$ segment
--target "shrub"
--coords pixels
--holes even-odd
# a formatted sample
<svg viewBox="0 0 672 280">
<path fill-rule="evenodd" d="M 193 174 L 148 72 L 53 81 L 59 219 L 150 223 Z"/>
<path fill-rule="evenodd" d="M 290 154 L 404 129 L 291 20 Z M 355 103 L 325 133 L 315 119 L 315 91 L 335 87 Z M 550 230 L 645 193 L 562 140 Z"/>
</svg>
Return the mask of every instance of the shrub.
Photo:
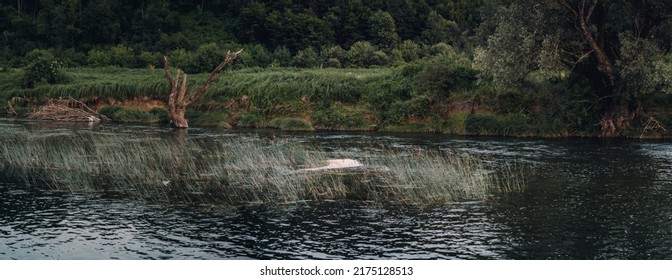
<svg viewBox="0 0 672 280">
<path fill-rule="evenodd" d="M 95 49 L 91 49 L 88 53 L 87 59 L 90 66 L 99 67 L 105 66 L 109 66 L 111 63 L 112 59 L 110 55 L 106 52 L 101 50 Z"/>
<path fill-rule="evenodd" d="M 341 68 L 341 62 L 336 58 L 328 58 L 326 61 L 324 66 L 327 68 Z"/>
<path fill-rule="evenodd" d="M 155 53 L 144 51 L 142 51 L 137 57 L 137 63 L 139 67 L 151 66 L 162 65 L 162 58 L 160 54 L 159 53 Z"/>
<path fill-rule="evenodd" d="M 286 67 L 291 65 L 292 61 L 292 57 L 291 53 L 289 49 L 283 46 L 278 46 L 274 51 L 272 57 L 273 61 L 272 64 L 273 66 L 282 67 Z"/>
<path fill-rule="evenodd" d="M 213 70 L 221 61 L 224 56 L 224 54 L 221 49 L 217 45 L 216 43 L 208 43 L 200 46 L 193 54 L 193 58 L 186 63 L 184 67 L 186 72 L 187 71 L 190 73 L 198 73 L 209 72 Z"/>
<path fill-rule="evenodd" d="M 184 49 L 180 48 L 178 48 L 170 53 L 169 57 L 170 61 L 170 65 L 183 69 L 188 69 L 188 67 L 194 64 L 193 61 L 194 57 L 193 54 Z"/>
<path fill-rule="evenodd" d="M 111 65 L 121 67 L 130 67 L 133 63 L 134 58 L 133 51 L 131 48 L 123 44 L 120 44 L 115 46 L 111 47 L 110 51 Z"/>
<path fill-rule="evenodd" d="M 358 41 L 353 44 L 347 52 L 347 56 L 350 64 L 355 67 L 367 67 L 375 64 L 373 59 L 377 50 L 372 44 L 366 41 Z"/>
<path fill-rule="evenodd" d="M 24 88 L 33 88 L 37 83 L 46 82 L 50 84 L 55 84 L 64 80 L 64 75 L 59 71 L 63 64 L 57 60 L 50 51 L 44 50 L 35 50 L 27 55 L 31 60 L 29 64 L 24 69 L 24 75 L 22 84 Z"/>
<path fill-rule="evenodd" d="M 419 45 L 413 41 L 409 40 L 405 40 L 399 45 L 398 49 L 400 53 L 401 57 L 404 61 L 409 62 L 417 60 L 419 58 L 419 54 L 421 49 Z"/>
<path fill-rule="evenodd" d="M 296 67 L 310 68 L 314 67 L 319 66 L 319 57 L 315 49 L 311 47 L 306 47 L 308 48 L 298 51 L 292 60 L 292 65 Z"/>
</svg>

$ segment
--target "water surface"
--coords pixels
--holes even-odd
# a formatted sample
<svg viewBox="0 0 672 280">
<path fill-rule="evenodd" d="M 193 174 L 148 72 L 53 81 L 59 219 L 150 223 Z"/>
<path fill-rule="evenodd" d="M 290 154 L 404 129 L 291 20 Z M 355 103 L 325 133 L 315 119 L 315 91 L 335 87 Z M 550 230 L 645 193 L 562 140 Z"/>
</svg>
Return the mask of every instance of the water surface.
<svg viewBox="0 0 672 280">
<path fill-rule="evenodd" d="M 187 137 L 200 138 L 234 138 L 240 141 L 259 138 L 283 137 L 307 143 L 338 155 L 354 154 L 383 147 L 441 149 L 482 156 L 493 168 L 514 160 L 526 165 L 528 185 L 524 192 L 495 197 L 489 201 L 454 204 L 424 208 L 408 206 L 382 206 L 355 201 L 333 201 L 297 204 L 278 207 L 252 206 L 223 209 L 149 204 L 121 199 L 110 199 L 81 194 L 61 193 L 14 184 L 0 183 L 0 259 L 672 259 L 672 143 L 622 140 L 570 139 L 553 140 L 537 139 L 476 138 L 421 134 L 339 133 L 283 133 L 275 131 L 246 131 L 190 128 Z M 0 129 L 7 131 L 22 130 L 68 135 L 78 130 L 89 130 L 98 133 L 128 134 L 137 137 L 179 137 L 168 127 L 106 125 L 73 127 L 68 125 L 57 127 L 33 122 L 0 120 Z"/>
</svg>

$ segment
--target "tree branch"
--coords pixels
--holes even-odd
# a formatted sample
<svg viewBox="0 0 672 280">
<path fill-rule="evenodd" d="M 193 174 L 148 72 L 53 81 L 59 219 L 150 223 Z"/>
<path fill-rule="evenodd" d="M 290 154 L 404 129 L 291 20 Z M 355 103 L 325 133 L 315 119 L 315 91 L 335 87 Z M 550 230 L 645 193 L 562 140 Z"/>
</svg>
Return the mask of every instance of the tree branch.
<svg viewBox="0 0 672 280">
<path fill-rule="evenodd" d="M 184 103 L 186 107 L 195 100 L 201 95 L 207 91 L 210 85 L 218 80 L 217 74 L 229 63 L 237 58 L 239 54 L 243 52 L 243 49 L 241 49 L 232 55 L 228 50 L 225 58 L 210 74 L 205 83 L 196 89 L 189 97 Z"/>
<path fill-rule="evenodd" d="M 593 0 L 593 2 L 590 8 L 589 9 L 588 14 L 586 16 L 586 21 L 589 21 L 592 16 L 593 12 L 599 1 L 600 0 Z"/>
<path fill-rule="evenodd" d="M 574 14 L 576 16 L 578 16 L 578 14 L 577 10 L 573 7 L 571 5 L 567 0 L 557 0 L 558 3 L 563 6 L 568 10 Z"/>
</svg>

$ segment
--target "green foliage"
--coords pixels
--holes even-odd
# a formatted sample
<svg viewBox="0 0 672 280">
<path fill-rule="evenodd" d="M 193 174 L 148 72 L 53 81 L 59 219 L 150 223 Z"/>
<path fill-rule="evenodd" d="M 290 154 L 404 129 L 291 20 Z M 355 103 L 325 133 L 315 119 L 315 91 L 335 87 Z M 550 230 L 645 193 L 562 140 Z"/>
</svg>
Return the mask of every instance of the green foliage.
<svg viewBox="0 0 672 280">
<path fill-rule="evenodd" d="M 353 44 L 350 48 L 347 53 L 349 64 L 355 67 L 368 67 L 374 65 L 380 65 L 383 59 L 382 55 L 377 48 L 370 43 L 366 41 L 358 41 Z"/>
<path fill-rule="evenodd" d="M 315 49 L 311 47 L 306 47 L 308 48 L 298 51 L 292 60 L 292 65 L 296 67 L 309 68 L 316 67 L 320 65 L 319 57 Z"/>
<path fill-rule="evenodd" d="M 446 20 L 445 18 L 435 11 L 431 11 L 428 15 L 426 23 L 426 27 L 421 36 L 424 42 L 431 45 L 439 43 L 452 43 L 456 34 L 459 34 L 459 29 L 457 23 L 453 21 Z"/>
<path fill-rule="evenodd" d="M 149 112 L 136 109 L 119 106 L 111 105 L 106 105 L 98 110 L 98 114 L 99 113 L 106 116 L 112 120 L 112 121 L 126 123 L 158 123 L 161 119 L 159 115 Z M 158 113 L 156 110 L 154 113 Z"/>
<path fill-rule="evenodd" d="M 157 66 L 162 64 L 162 59 L 161 54 L 144 51 L 143 50 L 138 57 L 137 62 L 138 66 L 142 67 L 153 66 Z"/>
<path fill-rule="evenodd" d="M 227 113 L 219 112 L 206 112 L 188 111 L 186 115 L 190 125 L 197 126 L 203 126 L 225 128 L 231 128 L 231 125 L 227 122 L 229 121 L 229 117 Z"/>
<path fill-rule="evenodd" d="M 419 92 L 429 94 L 438 98 L 445 97 L 452 91 L 457 90 L 467 90 L 473 88 L 477 79 L 478 72 L 469 66 L 455 64 L 451 61 L 444 59 L 436 59 L 424 64 L 422 69 L 415 77 L 415 81 Z"/>
<path fill-rule="evenodd" d="M 182 48 L 178 48 L 169 54 L 169 61 L 171 66 L 183 69 L 189 69 L 191 66 L 195 65 L 194 61 L 194 57 L 192 53 Z"/>
<path fill-rule="evenodd" d="M 372 113 L 367 110 L 362 108 L 350 107 L 339 105 L 334 105 L 328 108 L 314 111 L 311 114 L 315 127 L 319 129 L 336 130 L 363 131 L 368 131 L 377 128 L 378 123 L 375 118 L 371 118 Z"/>
<path fill-rule="evenodd" d="M 379 10 L 371 15 L 369 18 L 369 31 L 372 43 L 380 47 L 385 48 L 389 48 L 395 46 L 399 40 L 399 37 L 396 31 L 396 26 L 393 17 L 387 12 Z"/>
<path fill-rule="evenodd" d="M 32 88 L 37 84 L 44 82 L 51 84 L 55 84 L 63 81 L 66 79 L 60 71 L 62 64 L 53 55 L 50 51 L 44 50 L 33 50 L 25 57 L 31 61 L 24 69 L 24 73 L 22 85 L 25 88 Z"/>
<path fill-rule="evenodd" d="M 159 108 L 152 108 L 149 112 L 150 114 L 155 116 L 158 118 L 159 122 L 168 123 L 170 120 L 169 113 L 167 109 Z"/>
<path fill-rule="evenodd" d="M 258 113 L 252 112 L 247 112 L 240 115 L 237 120 L 234 120 L 236 126 L 241 127 L 248 128 L 252 128 L 261 127 L 262 122 L 263 118 Z"/>
<path fill-rule="evenodd" d="M 404 40 L 398 47 L 400 57 L 403 61 L 407 62 L 411 62 L 416 60 L 419 58 L 421 49 L 420 45 L 410 40 Z"/>
<path fill-rule="evenodd" d="M 225 51 L 224 51 L 215 43 L 207 43 L 209 44 L 204 44 L 198 47 L 198 49 L 193 53 L 192 58 L 185 63 L 184 70 L 189 73 L 201 73 L 210 72 L 221 62 L 225 55 Z"/>
<path fill-rule="evenodd" d="M 134 57 L 133 50 L 129 47 L 123 44 L 119 44 L 112 47 L 109 52 L 110 54 L 110 64 L 114 66 L 125 67 L 131 67 L 134 63 Z"/>
<path fill-rule="evenodd" d="M 636 38 L 625 34 L 620 34 L 621 49 L 620 51 L 622 59 L 618 61 L 620 83 L 619 84 L 621 93 L 636 100 L 650 100 L 651 96 L 658 93 L 672 94 L 672 79 L 669 74 L 672 74 L 672 65 L 671 56 L 664 57 L 662 51 L 652 41 L 640 38 Z"/>
<path fill-rule="evenodd" d="M 272 121 L 266 126 L 279 129 L 285 131 L 310 131 L 314 130 L 313 126 L 307 121 L 303 119 L 299 118 L 280 118 L 272 120 Z"/>
<path fill-rule="evenodd" d="M 104 51 L 95 49 L 93 49 L 88 52 L 87 58 L 89 65 L 97 67 L 108 66 L 112 63 L 112 58 L 110 54 Z"/>
<path fill-rule="evenodd" d="M 272 57 L 273 57 L 273 61 L 272 65 L 280 67 L 286 67 L 291 65 L 292 61 L 292 57 L 291 53 L 289 49 L 283 46 L 280 46 L 274 50 Z"/>
<path fill-rule="evenodd" d="M 386 117 L 385 119 L 394 123 L 402 123 L 411 118 L 423 118 L 427 116 L 430 112 L 428 110 L 434 101 L 427 95 L 420 95 L 412 98 L 408 100 L 402 100 L 394 102 L 386 113 Z"/>
</svg>

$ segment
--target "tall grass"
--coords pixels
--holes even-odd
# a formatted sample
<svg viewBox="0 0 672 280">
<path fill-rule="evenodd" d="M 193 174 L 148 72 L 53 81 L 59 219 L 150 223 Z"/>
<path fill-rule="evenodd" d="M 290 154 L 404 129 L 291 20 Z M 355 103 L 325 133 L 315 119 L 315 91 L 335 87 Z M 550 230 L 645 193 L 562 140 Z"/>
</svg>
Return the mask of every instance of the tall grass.
<svg viewBox="0 0 672 280">
<path fill-rule="evenodd" d="M 484 200 L 494 193 L 519 191 L 523 185 L 506 179 L 497 179 L 476 159 L 464 156 L 436 154 L 426 152 L 402 153 L 389 151 L 381 154 L 363 156 L 366 168 L 317 172 L 301 172 L 302 168 L 320 166 L 327 158 L 327 154 L 289 141 L 264 142 L 260 140 L 209 140 L 128 138 L 123 136 L 86 133 L 64 136 L 53 136 L 36 133 L 20 133 L 0 136 L 0 166 L 4 180 L 19 181 L 30 186 L 43 186 L 55 190 L 90 193 L 162 203 L 221 205 L 261 204 L 278 204 L 309 200 L 357 198 L 380 202 L 390 201 L 421 205 L 471 200 Z"/>
<path fill-rule="evenodd" d="M 121 136 L 84 133 L 66 136 L 52 136 L 36 133 L 21 133 L 0 136 L 0 168 L 3 180 L 18 181 L 26 185 L 45 187 L 55 190 L 90 193 L 162 203 L 221 205 L 260 204 L 279 204 L 309 200 L 357 198 L 380 202 L 395 202 L 421 205 L 471 200 L 486 200 L 492 193 L 519 191 L 523 184 L 505 179 L 498 179 L 476 159 L 464 156 L 436 154 L 425 152 L 404 153 L 390 151 L 373 155 L 363 155 L 361 160 L 365 162 L 367 167 L 349 170 L 336 170 L 321 172 L 301 172 L 302 168 L 319 166 L 328 158 L 326 153 L 288 141 L 266 143 L 259 140 L 240 141 L 240 139 L 218 141 L 206 140 L 130 138 Z"/>
</svg>

